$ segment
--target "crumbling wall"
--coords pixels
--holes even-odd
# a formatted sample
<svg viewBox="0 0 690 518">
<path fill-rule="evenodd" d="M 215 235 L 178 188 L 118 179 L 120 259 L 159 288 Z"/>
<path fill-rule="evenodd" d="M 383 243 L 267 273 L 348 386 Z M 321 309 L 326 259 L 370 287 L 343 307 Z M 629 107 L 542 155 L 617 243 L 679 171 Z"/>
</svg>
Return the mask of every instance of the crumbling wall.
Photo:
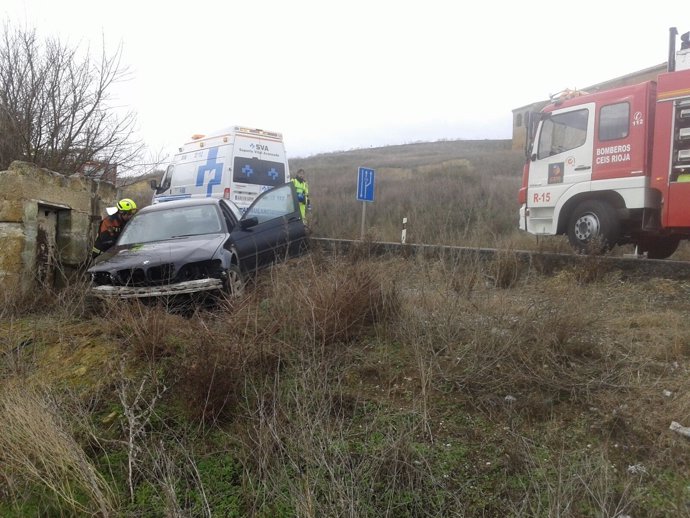
<svg viewBox="0 0 690 518">
<path fill-rule="evenodd" d="M 7 171 L 0 171 L 0 289 L 17 285 L 27 289 L 37 281 L 55 284 L 88 260 L 98 223 L 105 212 L 105 207 L 114 205 L 116 201 L 116 188 L 111 184 L 77 176 L 67 177 L 38 167 L 31 163 L 14 161 Z"/>
<path fill-rule="evenodd" d="M 118 199 L 125 198 L 129 198 L 136 202 L 138 208 L 140 209 L 151 204 L 151 202 L 154 192 L 150 185 L 151 178 L 137 181 L 119 187 L 118 192 Z"/>
</svg>

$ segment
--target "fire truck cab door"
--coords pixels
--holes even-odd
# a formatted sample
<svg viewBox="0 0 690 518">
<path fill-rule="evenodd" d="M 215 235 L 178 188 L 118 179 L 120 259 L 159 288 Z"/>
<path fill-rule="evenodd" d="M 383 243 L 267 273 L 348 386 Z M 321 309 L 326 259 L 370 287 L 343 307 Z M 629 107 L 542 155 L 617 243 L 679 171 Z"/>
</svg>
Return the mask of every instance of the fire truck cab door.
<svg viewBox="0 0 690 518">
<path fill-rule="evenodd" d="M 529 170 L 527 205 L 530 209 L 529 231 L 536 234 L 556 234 L 558 212 L 563 203 L 562 197 L 569 189 L 589 189 L 592 171 L 594 133 L 595 103 L 587 103 L 554 111 L 541 122 L 535 142 Z"/>
</svg>

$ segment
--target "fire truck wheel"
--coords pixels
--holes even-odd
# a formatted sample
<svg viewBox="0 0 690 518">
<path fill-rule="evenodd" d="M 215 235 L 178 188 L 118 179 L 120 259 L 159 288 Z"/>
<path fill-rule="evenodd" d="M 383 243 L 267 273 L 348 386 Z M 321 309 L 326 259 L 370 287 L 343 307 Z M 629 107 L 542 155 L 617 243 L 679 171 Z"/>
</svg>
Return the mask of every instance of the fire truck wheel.
<svg viewBox="0 0 690 518">
<path fill-rule="evenodd" d="M 608 203 L 596 200 L 587 200 L 577 206 L 570 218 L 568 228 L 568 236 L 571 246 L 580 253 L 599 253 L 610 249 L 615 245 L 619 237 L 620 224 L 615 209 Z"/>
<path fill-rule="evenodd" d="M 640 242 L 638 247 L 640 252 L 647 252 L 647 257 L 650 259 L 665 259 L 672 255 L 678 248 L 680 241 L 679 237 L 667 236 L 653 238 L 649 236 Z"/>
</svg>

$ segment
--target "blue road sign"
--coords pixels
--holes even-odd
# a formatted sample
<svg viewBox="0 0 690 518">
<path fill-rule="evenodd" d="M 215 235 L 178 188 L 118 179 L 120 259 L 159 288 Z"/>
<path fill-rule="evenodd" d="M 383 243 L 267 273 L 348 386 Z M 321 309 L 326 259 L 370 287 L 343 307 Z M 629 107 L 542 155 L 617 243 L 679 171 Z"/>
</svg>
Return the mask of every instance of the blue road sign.
<svg viewBox="0 0 690 518">
<path fill-rule="evenodd" d="M 374 202 L 374 188 L 375 170 L 363 167 L 360 167 L 358 171 L 357 198 L 358 201 Z"/>
</svg>

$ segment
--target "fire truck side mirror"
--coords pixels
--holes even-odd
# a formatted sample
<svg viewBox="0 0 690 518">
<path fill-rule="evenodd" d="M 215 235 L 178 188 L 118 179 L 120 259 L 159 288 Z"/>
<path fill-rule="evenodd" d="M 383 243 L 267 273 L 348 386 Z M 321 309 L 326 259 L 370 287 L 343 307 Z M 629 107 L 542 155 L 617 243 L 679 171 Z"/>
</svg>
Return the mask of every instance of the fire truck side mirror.
<svg viewBox="0 0 690 518">
<path fill-rule="evenodd" d="M 527 159 L 534 160 L 532 150 L 533 145 L 537 127 L 539 122 L 542 118 L 542 114 L 538 112 L 528 112 L 526 115 L 526 129 L 525 152 L 525 156 Z"/>
</svg>

